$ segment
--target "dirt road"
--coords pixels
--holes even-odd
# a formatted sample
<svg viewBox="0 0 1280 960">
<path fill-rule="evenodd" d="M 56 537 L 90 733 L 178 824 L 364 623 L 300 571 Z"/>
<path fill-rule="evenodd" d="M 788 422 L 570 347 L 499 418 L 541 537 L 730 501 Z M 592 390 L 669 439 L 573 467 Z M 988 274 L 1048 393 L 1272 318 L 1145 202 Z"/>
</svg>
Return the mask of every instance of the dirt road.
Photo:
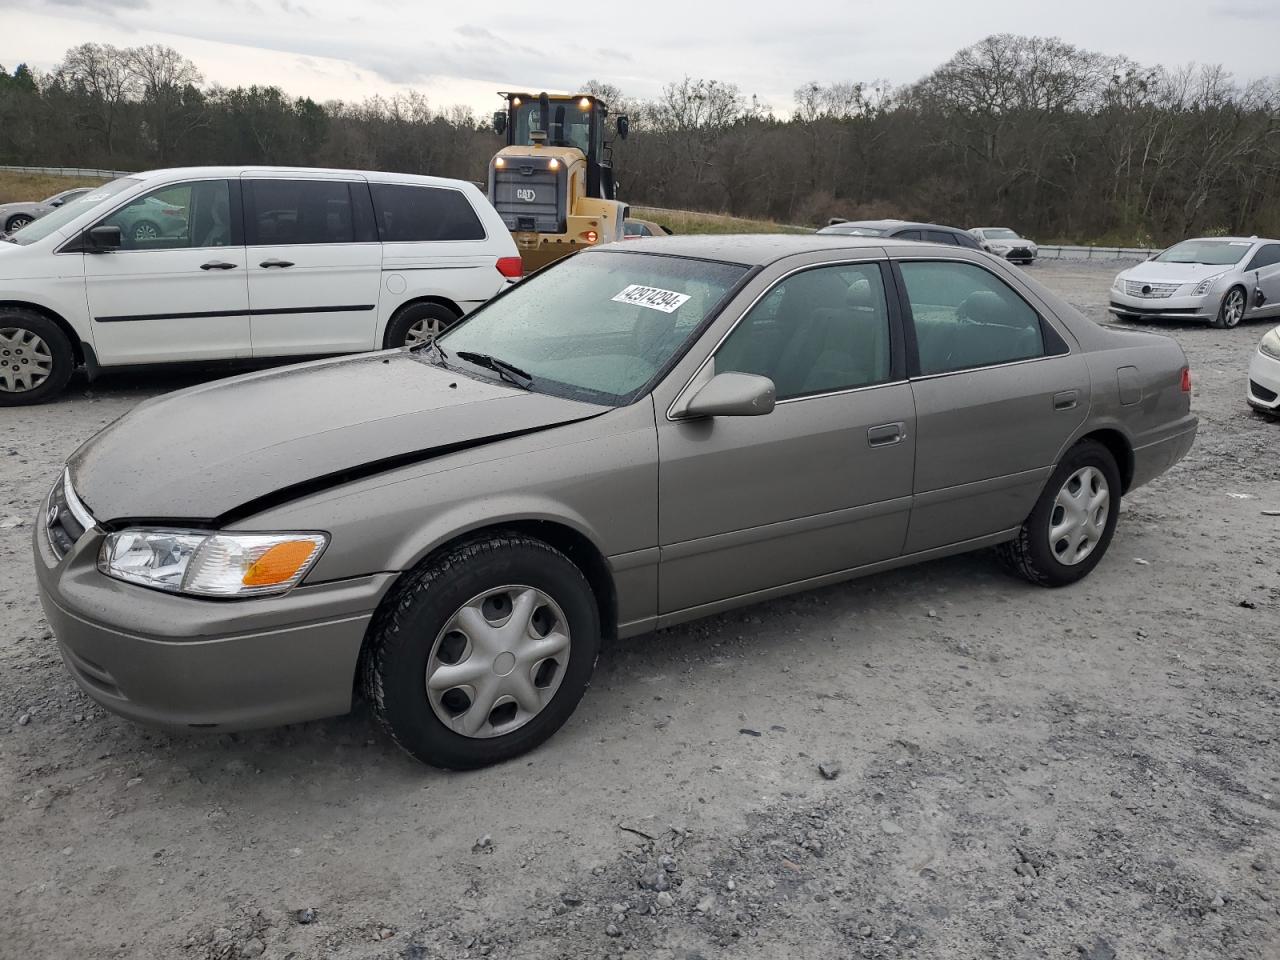
<svg viewBox="0 0 1280 960">
<path fill-rule="evenodd" d="M 1201 436 L 1188 460 L 1127 500 L 1112 550 L 1092 578 L 1053 592 L 1010 579 L 987 552 L 866 579 L 613 645 L 579 711 L 547 746 L 510 765 L 462 776 L 420 768 L 380 736 L 363 709 L 348 717 L 248 735 L 171 736 L 109 716 L 80 694 L 63 669 L 36 600 L 29 551 L 31 513 L 76 444 L 142 399 L 194 378 L 115 378 L 75 388 L 57 405 L 0 412 L 0 957 L 584 958 L 1088 957 L 1267 958 L 1280 953 L 1280 519 L 1261 512 L 1280 508 L 1280 425 L 1251 415 L 1242 400 L 1247 361 L 1264 328 L 1226 330 L 1172 327 L 1192 362 Z M 1044 264 L 1032 272 L 1100 321 L 1114 265 Z"/>
</svg>

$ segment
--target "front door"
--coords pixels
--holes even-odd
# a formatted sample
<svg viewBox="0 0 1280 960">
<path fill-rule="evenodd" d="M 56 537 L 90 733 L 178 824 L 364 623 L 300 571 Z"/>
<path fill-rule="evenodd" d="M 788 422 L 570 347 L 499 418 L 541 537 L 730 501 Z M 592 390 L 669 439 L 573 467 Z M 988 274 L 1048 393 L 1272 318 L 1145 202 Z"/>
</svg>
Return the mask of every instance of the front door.
<svg viewBox="0 0 1280 960">
<path fill-rule="evenodd" d="M 123 245 L 115 251 L 84 254 L 87 298 L 97 358 L 104 365 L 245 357 L 251 353 L 245 250 L 240 231 L 238 184 L 228 180 L 201 180 L 165 186 L 138 197 L 93 225 L 120 227 Z"/>
<path fill-rule="evenodd" d="M 715 373 L 740 371 L 772 378 L 779 402 L 769 415 L 671 421 L 659 410 L 660 613 L 669 614 L 899 556 L 909 514 L 915 438 L 912 392 L 902 375 L 881 263 L 869 262 L 814 267 L 785 277 L 744 316 L 711 358 Z"/>
<path fill-rule="evenodd" d="M 1247 316 L 1262 318 L 1280 314 L 1280 244 L 1270 243 L 1261 247 L 1255 254 L 1246 268 L 1246 272 L 1252 271 L 1255 290 Z"/>
<path fill-rule="evenodd" d="M 374 350 L 382 266 L 382 248 L 377 239 L 367 184 L 362 180 L 273 178 L 257 174 L 243 178 L 253 350 L 253 356 L 281 356 Z"/>
<path fill-rule="evenodd" d="M 1048 319 L 992 271 L 968 261 L 904 261 L 899 263 L 914 346 L 911 381 L 917 416 L 915 498 L 905 550 L 908 554 L 976 539 L 1019 526 L 1031 510 L 1061 450 L 1085 418 L 1089 403 L 1088 367 Z"/>
</svg>

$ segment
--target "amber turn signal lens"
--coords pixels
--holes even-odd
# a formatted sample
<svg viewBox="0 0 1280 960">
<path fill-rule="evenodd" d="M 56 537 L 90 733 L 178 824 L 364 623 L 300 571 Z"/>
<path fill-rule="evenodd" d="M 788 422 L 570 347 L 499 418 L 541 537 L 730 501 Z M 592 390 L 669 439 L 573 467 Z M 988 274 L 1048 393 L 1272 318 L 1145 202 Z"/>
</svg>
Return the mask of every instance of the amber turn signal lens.
<svg viewBox="0 0 1280 960">
<path fill-rule="evenodd" d="M 317 549 L 317 545 L 309 540 L 298 540 L 279 544 L 272 547 L 250 566 L 242 578 L 242 583 L 246 586 L 270 586 L 288 581 L 308 562 Z"/>
</svg>

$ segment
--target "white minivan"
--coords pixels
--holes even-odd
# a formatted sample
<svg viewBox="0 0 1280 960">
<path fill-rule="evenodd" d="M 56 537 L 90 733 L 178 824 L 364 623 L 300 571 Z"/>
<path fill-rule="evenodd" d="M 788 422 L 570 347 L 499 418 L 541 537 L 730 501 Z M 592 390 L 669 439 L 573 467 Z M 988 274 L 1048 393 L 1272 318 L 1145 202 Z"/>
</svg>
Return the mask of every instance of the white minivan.
<svg viewBox="0 0 1280 960">
<path fill-rule="evenodd" d="M 378 172 L 266 167 L 200 167 L 143 172 L 109 182 L 7 236 L 0 243 L 0 406 L 42 402 L 62 390 L 75 367 L 83 364 L 91 377 L 103 368 L 155 363 L 336 354 L 412 345 L 443 329 L 522 275 L 521 261 L 510 233 L 480 190 L 466 181 Z"/>
</svg>

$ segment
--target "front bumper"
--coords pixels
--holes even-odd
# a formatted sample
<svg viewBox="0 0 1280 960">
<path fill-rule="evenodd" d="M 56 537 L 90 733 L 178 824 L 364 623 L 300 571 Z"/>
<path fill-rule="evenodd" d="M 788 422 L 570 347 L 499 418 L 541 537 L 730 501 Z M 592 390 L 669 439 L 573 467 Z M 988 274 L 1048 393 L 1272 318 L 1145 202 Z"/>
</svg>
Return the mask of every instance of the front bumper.
<svg viewBox="0 0 1280 960">
<path fill-rule="evenodd" d="M 998 252 L 992 251 L 995 255 L 1014 262 L 1033 261 L 1038 257 L 1038 248 L 1017 247 L 1005 252 Z"/>
<path fill-rule="evenodd" d="M 1260 350 L 1256 350 L 1249 367 L 1247 395 L 1248 403 L 1255 408 L 1269 412 L 1280 412 L 1280 361 L 1265 354 Z"/>
<path fill-rule="evenodd" d="M 1114 314 L 1132 315 L 1153 319 L 1213 320 L 1217 316 L 1221 295 L 1187 296 L 1176 296 L 1165 298 L 1154 298 L 1131 296 L 1113 287 L 1109 292 L 1109 311 Z"/>
<path fill-rule="evenodd" d="M 350 709 L 358 657 L 372 613 L 394 577 L 391 573 L 296 588 L 283 596 L 239 601 L 211 601 L 173 595 L 116 581 L 97 571 L 96 557 L 102 533 L 91 529 L 60 560 L 51 549 L 44 523 L 37 521 L 34 539 L 35 564 L 40 600 L 68 670 L 84 691 L 105 708 L 135 721 L 173 728 L 209 727 L 226 730 L 271 726 L 345 713 Z"/>
</svg>

